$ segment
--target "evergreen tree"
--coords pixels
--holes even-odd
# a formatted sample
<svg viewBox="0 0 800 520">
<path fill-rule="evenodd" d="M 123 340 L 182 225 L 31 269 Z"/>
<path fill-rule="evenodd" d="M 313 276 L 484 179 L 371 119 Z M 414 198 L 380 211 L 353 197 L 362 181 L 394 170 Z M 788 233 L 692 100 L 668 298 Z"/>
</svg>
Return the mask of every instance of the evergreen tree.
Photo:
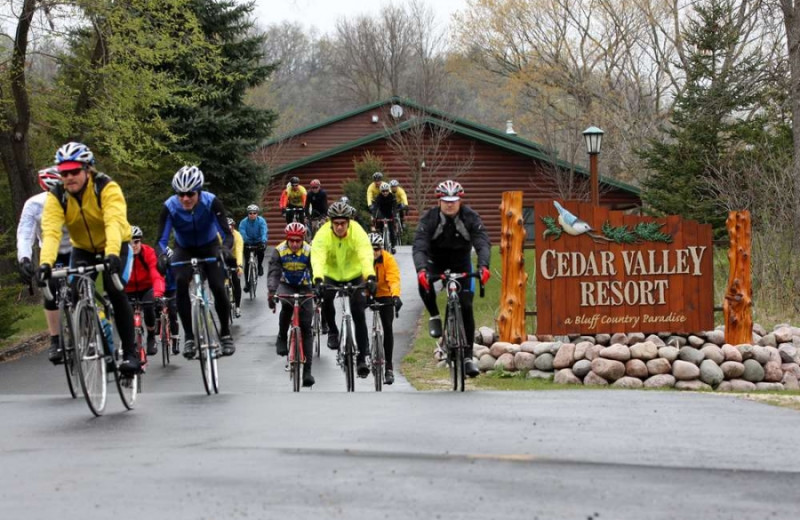
<svg viewBox="0 0 800 520">
<path fill-rule="evenodd" d="M 247 90 L 264 82 L 274 70 L 274 65 L 262 65 L 263 35 L 254 33 L 250 16 L 254 8 L 252 2 L 239 5 L 233 0 L 190 0 L 190 6 L 198 20 L 208 42 L 215 46 L 219 54 L 218 69 L 210 75 L 196 69 L 192 60 L 176 64 L 177 72 L 187 84 L 203 83 L 205 94 L 199 105 L 169 109 L 173 131 L 181 136 L 174 150 L 196 161 L 204 172 L 208 188 L 222 198 L 228 210 L 238 210 L 253 202 L 259 202 L 262 189 L 266 181 L 266 169 L 253 160 L 251 156 L 271 132 L 277 116 L 273 111 L 245 106 L 244 99 Z"/>
<path fill-rule="evenodd" d="M 723 230 L 727 213 L 714 193 L 712 185 L 719 164 L 726 155 L 735 149 L 741 135 L 741 127 L 748 124 L 740 118 L 758 101 L 759 92 L 758 55 L 741 52 L 740 32 L 734 20 L 735 16 L 731 0 L 708 0 L 695 6 L 696 14 L 687 24 L 687 30 L 683 37 L 692 53 L 687 57 L 685 89 L 677 94 L 670 128 L 666 130 L 667 139 L 663 141 L 651 140 L 648 147 L 639 152 L 646 164 L 654 173 L 643 182 L 643 198 L 654 214 L 676 214 L 705 223 L 711 223 L 718 232 Z"/>
</svg>

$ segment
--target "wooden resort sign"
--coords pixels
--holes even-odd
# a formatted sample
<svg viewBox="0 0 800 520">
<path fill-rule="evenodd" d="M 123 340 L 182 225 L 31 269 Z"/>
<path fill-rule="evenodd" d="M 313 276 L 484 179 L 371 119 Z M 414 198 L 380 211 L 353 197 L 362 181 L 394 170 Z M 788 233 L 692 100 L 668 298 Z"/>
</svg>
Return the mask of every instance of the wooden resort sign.
<svg viewBox="0 0 800 520">
<path fill-rule="evenodd" d="M 666 332 L 687 333 L 713 329 L 713 270 L 711 226 L 673 216 L 659 219 L 633 216 L 579 202 L 541 201 L 535 203 L 536 229 L 536 270 L 537 334 L 588 334 L 626 332 Z"/>
</svg>

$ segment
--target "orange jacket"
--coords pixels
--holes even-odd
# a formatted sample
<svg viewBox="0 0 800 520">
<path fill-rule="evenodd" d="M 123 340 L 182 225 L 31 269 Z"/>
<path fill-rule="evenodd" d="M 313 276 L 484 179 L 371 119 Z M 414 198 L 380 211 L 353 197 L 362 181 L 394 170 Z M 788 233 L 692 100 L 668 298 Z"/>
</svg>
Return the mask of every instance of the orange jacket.
<svg viewBox="0 0 800 520">
<path fill-rule="evenodd" d="M 400 274 L 399 267 L 393 255 L 386 251 L 382 251 L 381 257 L 374 261 L 374 266 L 378 283 L 376 297 L 389 297 L 400 296 L 401 292 Z"/>
</svg>

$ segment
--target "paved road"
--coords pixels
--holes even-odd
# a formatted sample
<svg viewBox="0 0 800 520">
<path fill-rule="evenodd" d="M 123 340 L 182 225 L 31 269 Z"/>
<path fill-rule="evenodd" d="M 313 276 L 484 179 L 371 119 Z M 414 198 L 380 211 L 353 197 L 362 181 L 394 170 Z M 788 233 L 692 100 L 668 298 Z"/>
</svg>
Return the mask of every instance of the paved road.
<svg viewBox="0 0 800 520">
<path fill-rule="evenodd" d="M 49 366 L 43 354 L 0 365 L 0 519 L 107 518 L 210 519 L 233 518 L 465 518 L 580 519 L 703 518 L 797 518 L 800 507 L 800 413 L 725 396 L 666 392 L 604 391 L 569 391 L 526 393 L 467 392 L 415 392 L 403 378 L 380 395 L 372 392 L 370 380 L 359 381 L 356 394 L 344 393 L 344 379 L 327 350 L 315 368 L 318 384 L 310 391 L 292 394 L 282 363 L 273 350 L 277 317 L 266 312 L 262 298 L 246 304 L 237 330 L 238 352 L 222 364 L 222 395 L 205 396 L 196 362 L 178 360 L 167 369 L 151 367 L 138 409 L 126 413 L 113 393 L 105 417 L 92 418 L 84 402 L 67 398 L 61 372 Z M 397 334 L 407 342 L 420 308 L 411 287 L 404 287 L 406 305 Z M 413 282 L 409 250 L 399 254 L 406 281 Z"/>
</svg>

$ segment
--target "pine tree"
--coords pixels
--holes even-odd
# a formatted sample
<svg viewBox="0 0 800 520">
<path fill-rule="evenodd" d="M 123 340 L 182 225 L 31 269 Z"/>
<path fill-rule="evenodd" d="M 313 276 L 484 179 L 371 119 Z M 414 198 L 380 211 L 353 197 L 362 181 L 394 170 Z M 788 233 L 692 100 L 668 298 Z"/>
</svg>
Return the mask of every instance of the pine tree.
<svg viewBox="0 0 800 520">
<path fill-rule="evenodd" d="M 240 209 L 250 203 L 259 201 L 262 188 L 266 181 L 266 169 L 251 158 L 258 146 L 270 135 L 277 116 L 274 112 L 247 106 L 244 101 L 247 90 L 264 82 L 274 70 L 274 66 L 262 64 L 263 35 L 254 33 L 250 17 L 254 7 L 252 2 L 239 5 L 231 0 L 193 0 L 189 3 L 199 21 L 206 38 L 219 51 L 218 69 L 211 75 L 196 70 L 191 61 L 177 64 L 178 72 L 187 84 L 203 82 L 206 93 L 199 105 L 169 110 L 173 131 L 182 136 L 174 149 L 185 156 L 193 158 L 204 172 L 208 189 L 221 197 L 228 210 Z"/>
<path fill-rule="evenodd" d="M 718 232 L 724 229 L 726 213 L 714 194 L 710 183 L 722 158 L 734 149 L 740 126 L 747 124 L 739 118 L 758 100 L 759 87 L 757 71 L 759 63 L 756 54 L 740 54 L 740 32 L 735 21 L 731 0 L 709 0 L 696 6 L 696 16 L 688 22 L 684 37 L 687 49 L 692 49 L 685 66 L 686 82 L 684 90 L 677 94 L 671 125 L 666 131 L 667 139 L 663 141 L 651 140 L 648 147 L 639 152 L 646 164 L 654 173 L 643 182 L 643 198 L 655 214 L 676 214 L 705 223 L 711 223 Z"/>
</svg>

